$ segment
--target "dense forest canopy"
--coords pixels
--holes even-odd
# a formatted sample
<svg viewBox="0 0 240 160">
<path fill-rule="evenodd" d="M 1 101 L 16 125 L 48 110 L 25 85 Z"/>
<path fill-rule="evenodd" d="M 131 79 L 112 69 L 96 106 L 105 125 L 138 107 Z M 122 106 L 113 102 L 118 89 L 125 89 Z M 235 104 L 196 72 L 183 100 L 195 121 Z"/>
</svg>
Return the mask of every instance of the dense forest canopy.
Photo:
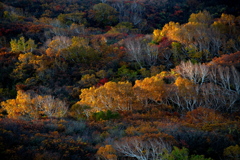
<svg viewBox="0 0 240 160">
<path fill-rule="evenodd" d="M 240 158 L 240 60 L 240 2 L 220 0 L 67 0 L 1 0 L 0 5 L 0 157 L 11 160 L 16 159 L 32 160 L 55 159 L 82 159 L 115 160 L 119 159 L 160 160 L 187 159 L 191 160 L 220 159 L 234 160 Z"/>
</svg>

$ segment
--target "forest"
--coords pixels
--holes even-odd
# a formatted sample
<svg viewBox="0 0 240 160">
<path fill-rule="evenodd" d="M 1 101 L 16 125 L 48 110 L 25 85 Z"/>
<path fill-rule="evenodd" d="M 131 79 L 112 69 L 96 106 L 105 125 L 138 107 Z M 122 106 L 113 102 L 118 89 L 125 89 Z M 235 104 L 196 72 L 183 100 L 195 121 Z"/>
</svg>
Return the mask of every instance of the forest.
<svg viewBox="0 0 240 160">
<path fill-rule="evenodd" d="M 1 0 L 0 5 L 0 157 L 4 160 L 236 160 L 240 159 L 240 1 L 222 0 Z"/>
</svg>

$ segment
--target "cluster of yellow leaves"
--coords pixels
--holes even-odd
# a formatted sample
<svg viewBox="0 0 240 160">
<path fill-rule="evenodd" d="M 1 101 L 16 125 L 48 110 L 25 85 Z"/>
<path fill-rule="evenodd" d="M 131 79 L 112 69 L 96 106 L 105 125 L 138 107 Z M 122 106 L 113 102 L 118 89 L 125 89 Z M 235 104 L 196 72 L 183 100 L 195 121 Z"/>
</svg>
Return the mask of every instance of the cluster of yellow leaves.
<svg viewBox="0 0 240 160">
<path fill-rule="evenodd" d="M 149 78 L 146 78 L 142 80 L 136 80 L 134 87 L 134 92 L 138 99 L 139 100 L 145 102 L 145 105 L 147 105 L 148 101 L 147 103 L 148 99 L 149 99 L 155 102 L 157 102 L 161 101 L 164 96 L 166 91 L 165 88 L 164 84 L 163 77 L 160 76 L 160 74 L 157 75 Z"/>
<path fill-rule="evenodd" d="M 164 27 L 163 27 L 161 32 L 163 33 L 161 34 L 170 38 L 172 38 L 174 39 L 172 40 L 176 39 L 172 37 L 175 37 L 175 35 L 180 28 L 180 24 L 178 23 L 173 22 L 169 22 L 169 23 L 164 25 Z"/>
<path fill-rule="evenodd" d="M 230 146 L 224 149 L 224 154 L 223 152 L 224 155 L 227 159 L 236 160 L 240 158 L 240 149 L 239 145 L 234 145 L 236 146 Z"/>
<path fill-rule="evenodd" d="M 80 106 L 90 106 L 84 111 L 89 115 L 93 112 L 105 111 L 109 110 L 114 111 L 123 111 L 150 110 L 155 107 L 159 109 L 173 109 L 174 106 L 177 110 L 181 112 L 187 111 L 191 111 L 201 106 L 208 107 L 209 103 L 203 100 L 204 96 L 209 96 L 210 93 L 205 94 L 206 89 L 192 80 L 187 79 L 180 76 L 180 75 L 173 72 L 161 72 L 161 73 L 151 77 L 148 77 L 142 80 L 136 80 L 134 86 L 129 82 L 106 82 L 103 86 L 97 87 L 92 87 L 88 89 L 82 89 L 80 97 L 81 101 L 77 102 Z M 212 104 L 210 107 L 214 108 L 216 104 Z M 175 104 L 171 106 L 168 104 Z"/>
<path fill-rule="evenodd" d="M 52 72 L 46 72 L 50 70 L 48 68 L 51 62 L 49 60 L 46 55 L 34 55 L 33 53 L 29 52 L 23 54 L 19 54 L 17 66 L 13 71 L 12 74 L 12 76 L 17 77 L 15 78 L 26 80 L 26 84 L 30 84 L 37 81 L 38 79 L 43 81 L 47 81 L 52 76 Z M 32 73 L 33 69 L 36 74 L 36 77 L 32 77 L 31 76 L 28 72 L 31 71 Z M 27 78 L 30 77 L 31 77 L 31 78 Z"/>
<path fill-rule="evenodd" d="M 17 117 L 24 116 L 30 114 L 31 114 L 31 116 L 35 117 L 37 116 L 35 111 L 37 110 L 32 107 L 34 107 L 31 102 L 31 98 L 29 94 L 26 94 L 22 91 L 18 91 L 16 99 L 11 99 L 3 102 L 0 104 L 4 107 L 2 108 L 7 111 L 8 115 L 8 117 L 15 118 L 19 118 Z"/>
<path fill-rule="evenodd" d="M 133 106 L 133 101 L 134 101 L 132 85 L 130 82 L 117 82 L 119 83 L 113 82 L 108 82 L 104 84 L 104 85 L 97 88 L 95 87 L 91 87 L 88 89 L 83 89 L 81 90 L 82 92 L 80 96 L 81 100 L 78 104 L 83 105 L 87 105 L 91 107 L 92 107 L 92 111 L 96 111 L 95 112 L 103 110 L 103 111 L 110 110 L 132 110 Z"/>
<path fill-rule="evenodd" d="M 185 78 L 179 77 L 178 77 L 175 82 L 174 84 L 176 85 L 180 94 L 180 95 L 185 96 L 189 95 L 190 94 L 193 96 L 195 93 L 194 87 L 196 87 L 196 85 L 191 81 Z"/>
<path fill-rule="evenodd" d="M 47 95 L 48 96 L 43 96 L 37 95 L 39 96 L 33 96 L 32 97 L 30 93 L 25 93 L 24 91 L 20 90 L 17 92 L 17 96 L 16 99 L 10 99 L 2 102 L 0 106 L 3 106 L 3 110 L 6 110 L 8 114 L 8 117 L 13 118 L 25 117 L 26 118 L 35 118 L 33 119 L 39 118 L 43 115 L 45 115 L 49 117 L 63 117 L 66 113 L 68 109 L 65 103 L 66 102 L 60 101 L 62 100 L 55 99 L 51 96 Z"/>
<path fill-rule="evenodd" d="M 129 82 L 106 82 L 103 86 L 97 87 L 91 87 L 87 89 L 81 89 L 80 101 L 76 103 L 82 106 L 87 106 L 91 107 L 90 112 L 96 112 L 109 110 L 114 111 L 130 111 L 135 110 L 142 109 L 142 107 L 149 107 L 150 103 L 160 105 L 164 98 L 168 95 L 167 90 L 168 84 L 165 83 L 163 79 L 167 75 L 172 73 L 166 73 L 164 72 L 155 76 L 141 80 L 136 80 L 134 86 Z"/>
<path fill-rule="evenodd" d="M 189 22 L 196 22 L 200 23 L 211 24 L 212 22 L 212 18 L 209 12 L 205 10 L 203 11 L 199 11 L 201 12 L 194 14 L 196 13 L 193 13 L 190 15 Z"/>
<path fill-rule="evenodd" d="M 239 32 L 236 27 L 240 18 L 235 16 L 226 14 L 222 14 L 220 18 L 215 20 L 213 19 L 208 11 L 204 11 L 194 14 L 194 13 L 190 15 L 189 22 L 181 25 L 179 23 L 171 22 L 165 24 L 162 30 L 156 29 L 153 33 L 153 41 L 157 43 L 161 41 L 162 37 L 166 37 L 170 40 L 175 41 L 180 43 L 184 46 L 183 50 L 189 54 L 188 56 L 195 59 L 200 59 L 205 56 L 208 59 L 218 56 L 223 53 L 235 52 L 239 50 Z"/>
<path fill-rule="evenodd" d="M 216 109 L 215 103 L 213 98 L 213 104 L 205 100 L 208 96 L 214 96 L 218 99 L 215 95 L 211 95 L 207 90 L 213 88 L 216 92 L 219 87 L 215 86 L 204 88 L 207 83 L 204 83 L 204 85 L 200 84 L 195 80 L 191 80 L 191 78 L 184 78 L 172 71 L 173 72 L 162 72 L 154 76 L 145 78 L 145 79 L 135 81 L 135 85 L 129 82 L 106 82 L 103 86 L 97 87 L 92 87 L 88 89 L 82 89 L 80 97 L 81 101 L 77 102 L 80 106 L 88 106 L 91 108 L 87 110 L 88 116 L 91 112 L 108 111 L 106 110 L 117 111 L 131 111 L 142 110 L 149 111 L 153 108 L 164 109 L 173 109 L 174 106 L 179 112 L 191 111 L 201 106 Z M 196 72 L 191 75 L 196 79 Z M 205 81 L 201 79 L 202 83 Z M 211 102 L 212 99 L 208 98 Z M 170 103 L 173 106 L 169 106 Z"/>
<path fill-rule="evenodd" d="M 110 145 L 106 145 L 101 147 L 100 147 L 97 152 L 97 156 L 98 156 L 107 160 L 117 160 L 116 150 Z"/>
<path fill-rule="evenodd" d="M 160 31 L 162 30 L 156 29 L 153 31 L 153 41 L 157 43 L 160 42 L 163 36 L 162 32 Z"/>
<path fill-rule="evenodd" d="M 10 44 L 11 46 L 11 50 L 14 52 L 20 52 L 20 51 L 24 52 L 28 52 L 28 51 L 32 52 L 37 46 L 34 41 L 33 39 L 32 41 L 31 37 L 27 42 L 24 37 L 20 37 L 20 39 L 18 40 L 15 39 L 11 40 Z"/>
</svg>

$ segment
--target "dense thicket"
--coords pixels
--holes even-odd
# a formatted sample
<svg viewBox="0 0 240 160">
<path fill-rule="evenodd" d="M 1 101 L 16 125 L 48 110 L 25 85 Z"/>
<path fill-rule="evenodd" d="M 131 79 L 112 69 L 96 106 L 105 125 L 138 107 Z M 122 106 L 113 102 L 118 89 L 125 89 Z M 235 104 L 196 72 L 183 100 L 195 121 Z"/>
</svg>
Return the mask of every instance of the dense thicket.
<svg viewBox="0 0 240 160">
<path fill-rule="evenodd" d="M 206 1 L 192 0 L 98 0 L 20 0 L 12 1 L 2 0 L 0 4 L 0 144 L 0 156 L 9 159 L 96 159 L 102 160 L 131 159 L 147 160 L 158 159 L 170 160 L 175 159 L 238 159 L 240 155 L 239 121 L 240 83 L 240 21 L 239 2 L 210 0 Z"/>
</svg>

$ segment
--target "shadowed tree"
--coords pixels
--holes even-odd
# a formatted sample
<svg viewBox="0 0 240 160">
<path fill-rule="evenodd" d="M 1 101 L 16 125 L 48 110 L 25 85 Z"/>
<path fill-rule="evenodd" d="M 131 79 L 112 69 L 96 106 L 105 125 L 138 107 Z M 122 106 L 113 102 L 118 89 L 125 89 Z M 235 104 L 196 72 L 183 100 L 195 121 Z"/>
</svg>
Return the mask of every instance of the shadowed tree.
<svg viewBox="0 0 240 160">
<path fill-rule="evenodd" d="M 106 26 L 110 26 L 114 25 L 118 22 L 117 17 L 117 11 L 112 7 L 107 4 L 103 3 L 98 3 L 100 4 L 97 4 L 93 6 L 93 10 L 90 11 L 90 18 L 92 18 L 96 23 L 97 21 L 97 25 L 102 27 Z"/>
<path fill-rule="evenodd" d="M 161 159 L 163 151 L 164 152 L 170 152 L 171 150 L 171 146 L 160 137 L 145 139 L 141 139 L 141 137 L 127 137 L 125 138 L 124 138 L 120 141 L 116 141 L 114 144 L 114 148 L 119 152 L 125 156 L 131 157 L 135 158 L 139 160 L 146 160 L 153 159 L 153 160 L 157 159 Z"/>
</svg>

